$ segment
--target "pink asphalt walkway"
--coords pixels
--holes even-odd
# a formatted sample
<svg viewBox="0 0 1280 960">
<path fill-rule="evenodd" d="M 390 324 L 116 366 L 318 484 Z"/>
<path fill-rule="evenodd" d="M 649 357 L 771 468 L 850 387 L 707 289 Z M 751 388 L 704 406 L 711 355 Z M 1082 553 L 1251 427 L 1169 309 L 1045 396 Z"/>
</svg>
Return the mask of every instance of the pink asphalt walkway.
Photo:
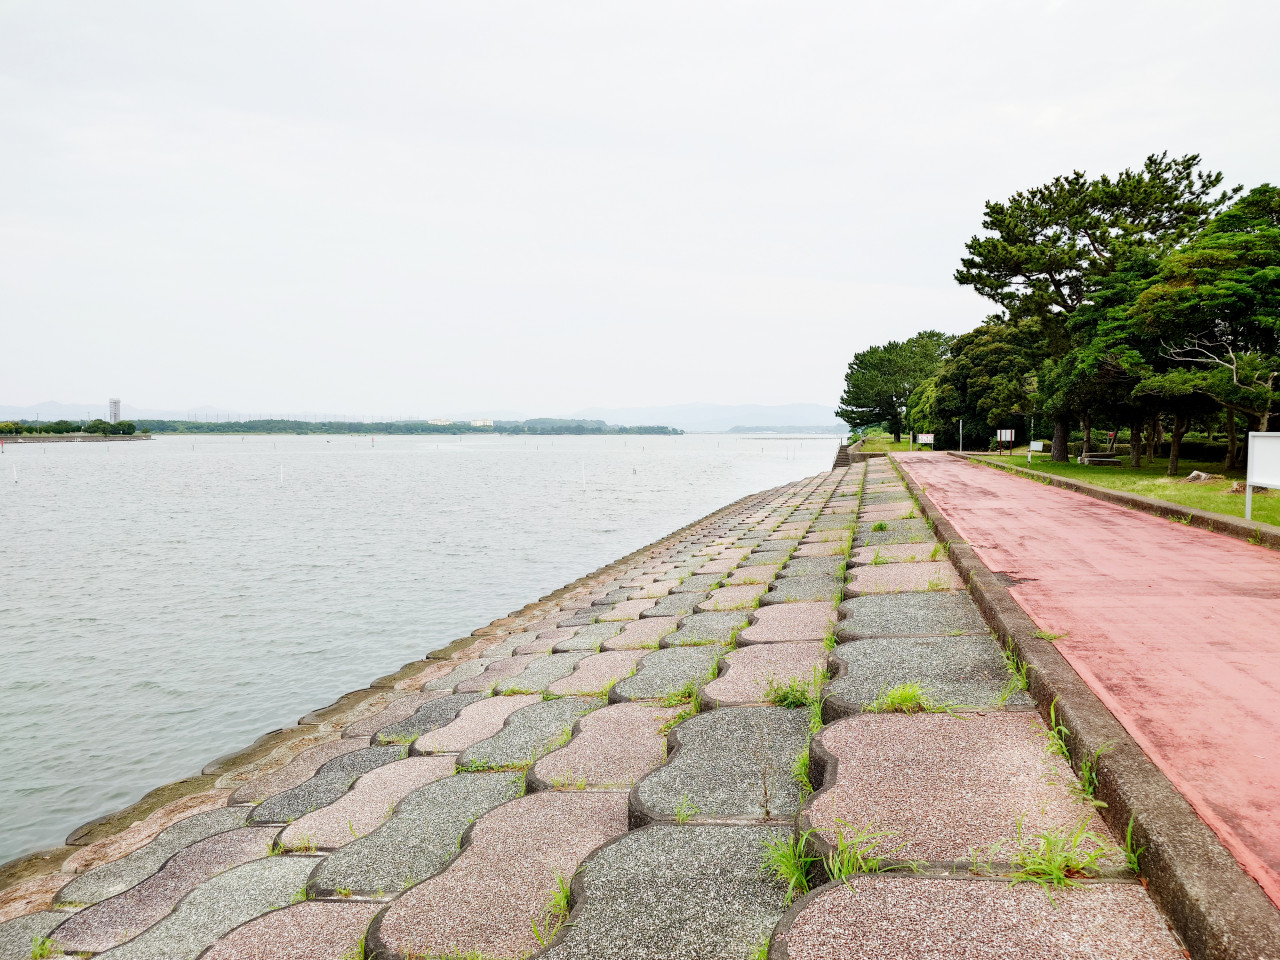
<svg viewBox="0 0 1280 960">
<path fill-rule="evenodd" d="M 1154 517 L 940 454 L 899 454 L 899 460 L 991 570 L 1022 581 L 1009 590 L 1042 630 L 1067 635 L 1055 645 L 1276 904 L 1280 906 L 1280 554 L 1234 539 Z"/>
</svg>

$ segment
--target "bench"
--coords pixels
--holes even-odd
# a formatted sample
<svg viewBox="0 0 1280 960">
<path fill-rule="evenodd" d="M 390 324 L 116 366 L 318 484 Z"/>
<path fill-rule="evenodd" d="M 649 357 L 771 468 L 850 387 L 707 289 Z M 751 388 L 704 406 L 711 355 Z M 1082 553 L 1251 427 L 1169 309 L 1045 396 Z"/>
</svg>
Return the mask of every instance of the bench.
<svg viewBox="0 0 1280 960">
<path fill-rule="evenodd" d="M 1083 454 L 1078 457 L 1078 462 L 1087 466 L 1097 465 L 1118 466 L 1122 463 L 1121 459 L 1114 457 L 1109 454 Z"/>
</svg>

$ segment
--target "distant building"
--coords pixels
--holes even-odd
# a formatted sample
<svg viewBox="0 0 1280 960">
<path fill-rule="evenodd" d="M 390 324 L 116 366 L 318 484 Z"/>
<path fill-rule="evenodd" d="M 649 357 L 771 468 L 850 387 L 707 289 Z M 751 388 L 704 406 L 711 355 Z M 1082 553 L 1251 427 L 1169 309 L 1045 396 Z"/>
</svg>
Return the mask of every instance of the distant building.
<svg viewBox="0 0 1280 960">
<path fill-rule="evenodd" d="M 431 419 L 426 422 L 431 425 L 447 426 L 452 424 L 452 421 L 447 419 Z"/>
<path fill-rule="evenodd" d="M 472 419 L 469 424 L 474 427 L 492 427 L 495 422 L 491 419 Z"/>
<path fill-rule="evenodd" d="M 112 424 L 119 422 L 121 418 L 120 411 L 121 402 L 119 398 L 111 398 L 109 401 L 108 422 Z"/>
</svg>

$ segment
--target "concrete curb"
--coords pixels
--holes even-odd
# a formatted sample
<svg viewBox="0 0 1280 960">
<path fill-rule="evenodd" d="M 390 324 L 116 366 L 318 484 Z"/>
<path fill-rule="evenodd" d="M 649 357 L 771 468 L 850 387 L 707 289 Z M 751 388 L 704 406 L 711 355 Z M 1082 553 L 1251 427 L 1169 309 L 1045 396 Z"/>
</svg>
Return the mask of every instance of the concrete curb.
<svg viewBox="0 0 1280 960">
<path fill-rule="evenodd" d="M 903 480 L 943 543 L 977 605 L 1001 642 L 1029 666 L 1029 691 L 1045 720 L 1055 704 L 1055 721 L 1068 729 L 1072 769 L 1109 744 L 1113 749 L 1097 758 L 1098 797 L 1108 805 L 1099 812 L 1115 834 L 1121 838 L 1132 821 L 1135 845 L 1144 849 L 1139 862 L 1152 899 L 1169 918 L 1195 960 L 1257 960 L 1280 957 L 1280 912 L 1207 826 L 1053 645 L 1037 636 L 1037 626 L 909 474 L 899 468 Z"/>
<path fill-rule="evenodd" d="M 949 456 L 1003 471 L 1166 519 L 1190 519 L 1189 525 L 1274 549 L 1280 549 L 1280 527 L 1257 521 L 1246 521 L 1238 517 L 1198 509 L 1140 495 L 1098 486 L 1072 479 L 1059 477 L 1013 464 L 994 463 L 980 456 L 948 451 Z"/>
</svg>

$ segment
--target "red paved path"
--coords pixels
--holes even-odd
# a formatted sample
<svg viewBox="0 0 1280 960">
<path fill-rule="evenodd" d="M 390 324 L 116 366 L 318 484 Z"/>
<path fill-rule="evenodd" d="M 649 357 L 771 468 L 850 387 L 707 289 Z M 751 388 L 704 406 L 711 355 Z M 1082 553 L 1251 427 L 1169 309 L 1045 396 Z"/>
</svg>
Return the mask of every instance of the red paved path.
<svg viewBox="0 0 1280 960">
<path fill-rule="evenodd" d="M 1278 906 L 1280 902 L 1280 554 L 1230 538 L 1154 517 L 940 454 L 898 454 L 901 462 L 991 570 L 1027 580 L 1010 588 L 1013 596 L 1043 630 L 1068 634 L 1056 646 Z"/>
</svg>

